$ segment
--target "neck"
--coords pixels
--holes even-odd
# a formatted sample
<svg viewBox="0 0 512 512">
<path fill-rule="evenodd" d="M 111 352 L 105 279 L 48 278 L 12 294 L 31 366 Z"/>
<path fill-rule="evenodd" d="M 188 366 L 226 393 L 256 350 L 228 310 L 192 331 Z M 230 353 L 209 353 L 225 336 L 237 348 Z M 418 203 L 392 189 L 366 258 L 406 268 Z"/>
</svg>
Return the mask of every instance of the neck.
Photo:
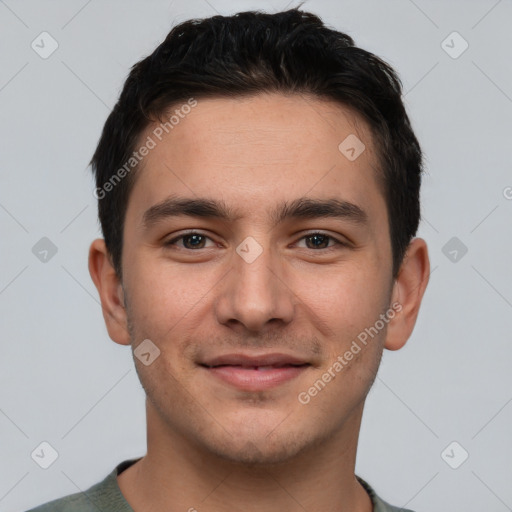
<svg viewBox="0 0 512 512">
<path fill-rule="evenodd" d="M 118 483 L 122 493 L 135 512 L 146 510 L 171 512 L 188 511 L 230 512 L 234 510 L 245 510 L 251 512 L 297 512 L 307 510 L 321 510 L 327 512 L 373 512 L 370 497 L 356 479 L 354 474 L 358 437 L 363 408 L 362 403 L 347 420 L 336 436 L 308 448 L 291 459 L 277 463 L 248 465 L 225 459 L 182 435 L 168 430 L 156 411 L 148 404 L 148 454 L 118 476 Z"/>
</svg>

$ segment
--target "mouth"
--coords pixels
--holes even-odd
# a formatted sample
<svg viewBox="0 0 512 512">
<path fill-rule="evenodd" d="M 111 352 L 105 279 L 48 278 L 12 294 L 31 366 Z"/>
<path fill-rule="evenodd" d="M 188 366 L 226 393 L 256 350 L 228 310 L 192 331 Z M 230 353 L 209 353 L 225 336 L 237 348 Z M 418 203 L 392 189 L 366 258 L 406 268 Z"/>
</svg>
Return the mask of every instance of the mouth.
<svg viewBox="0 0 512 512">
<path fill-rule="evenodd" d="M 242 354 L 229 354 L 211 359 L 199 365 L 207 371 L 209 375 L 229 385 L 245 391 L 262 391 L 288 382 L 303 373 L 311 364 L 295 357 L 282 354 L 269 354 L 255 357 Z"/>
<path fill-rule="evenodd" d="M 294 364 L 272 365 L 227 365 L 229 364 L 212 366 L 206 365 L 200 365 L 207 368 L 234 367 L 236 368 L 247 369 L 265 371 L 274 369 L 278 368 L 295 367 L 309 366 L 306 363 L 302 364 Z"/>
</svg>

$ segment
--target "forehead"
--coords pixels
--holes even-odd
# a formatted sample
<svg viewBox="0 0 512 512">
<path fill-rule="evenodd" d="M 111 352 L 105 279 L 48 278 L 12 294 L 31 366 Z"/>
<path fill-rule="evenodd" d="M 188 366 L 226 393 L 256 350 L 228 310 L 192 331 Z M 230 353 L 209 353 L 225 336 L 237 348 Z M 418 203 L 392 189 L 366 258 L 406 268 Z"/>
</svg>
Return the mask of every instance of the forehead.
<svg viewBox="0 0 512 512">
<path fill-rule="evenodd" d="M 162 124 L 154 121 L 141 136 L 141 141 L 152 140 L 152 148 L 144 158 L 137 172 L 128 207 L 148 208 L 169 196 L 204 197 L 222 198 L 225 203 L 236 207 L 238 218 L 244 218 L 244 211 L 252 217 L 263 215 L 267 204 L 292 200 L 297 197 L 336 197 L 371 208 L 385 207 L 377 178 L 377 160 L 370 129 L 361 117 L 348 108 L 334 102 L 303 95 L 262 94 L 248 97 L 199 99 L 193 108 L 182 109 L 175 104 L 163 118 L 164 123 L 173 116 L 172 123 Z"/>
</svg>

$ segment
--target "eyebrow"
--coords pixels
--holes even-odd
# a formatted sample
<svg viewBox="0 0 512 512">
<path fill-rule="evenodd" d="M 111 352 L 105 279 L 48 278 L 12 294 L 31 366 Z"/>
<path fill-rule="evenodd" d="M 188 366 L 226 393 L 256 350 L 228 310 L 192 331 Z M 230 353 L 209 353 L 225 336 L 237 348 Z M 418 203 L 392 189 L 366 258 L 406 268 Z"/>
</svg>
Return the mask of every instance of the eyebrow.
<svg viewBox="0 0 512 512">
<path fill-rule="evenodd" d="M 318 199 L 302 197 L 289 202 L 283 202 L 270 212 L 270 219 L 274 226 L 289 219 L 339 218 L 359 224 L 367 224 L 368 217 L 365 211 L 360 207 L 353 203 L 335 198 L 327 199 Z M 224 201 L 205 198 L 186 198 L 170 197 L 151 207 L 143 214 L 143 226 L 148 229 L 158 222 L 170 217 L 186 216 L 210 219 L 218 219 L 232 222 L 244 217 L 237 211 L 227 206 Z"/>
</svg>

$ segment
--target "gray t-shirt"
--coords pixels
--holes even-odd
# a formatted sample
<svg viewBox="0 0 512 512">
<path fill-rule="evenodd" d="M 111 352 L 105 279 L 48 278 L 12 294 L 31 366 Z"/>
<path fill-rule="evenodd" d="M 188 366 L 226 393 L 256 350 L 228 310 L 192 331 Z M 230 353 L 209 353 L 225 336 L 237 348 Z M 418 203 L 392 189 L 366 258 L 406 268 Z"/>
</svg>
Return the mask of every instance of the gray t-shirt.
<svg viewBox="0 0 512 512">
<path fill-rule="evenodd" d="M 34 508 L 26 512 L 133 512 L 133 510 L 123 496 L 117 482 L 117 476 L 140 458 L 127 460 L 122 462 L 102 481 L 94 485 L 84 492 L 73 494 L 47 503 Z M 379 498 L 369 484 L 356 475 L 358 480 L 368 493 L 372 501 L 374 507 L 373 512 L 413 512 L 407 509 L 393 507 Z"/>
</svg>

